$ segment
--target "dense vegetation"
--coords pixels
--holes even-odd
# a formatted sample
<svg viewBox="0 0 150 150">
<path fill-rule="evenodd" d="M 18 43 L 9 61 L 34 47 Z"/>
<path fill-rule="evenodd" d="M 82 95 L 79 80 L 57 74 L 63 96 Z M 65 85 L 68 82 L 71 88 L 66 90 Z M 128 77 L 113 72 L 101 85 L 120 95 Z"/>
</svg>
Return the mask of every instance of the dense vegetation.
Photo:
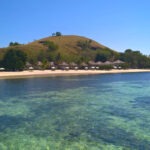
<svg viewBox="0 0 150 150">
<path fill-rule="evenodd" d="M 21 45 L 17 42 L 11 42 L 10 41 L 9 46 L 14 46 Z"/>
<path fill-rule="evenodd" d="M 45 69 L 47 67 L 49 62 L 54 62 L 57 64 L 64 62 L 70 63 L 73 62 L 80 64 L 84 62 L 87 63 L 90 61 L 100 62 L 98 61 L 104 62 L 108 61 L 112 62 L 117 60 L 121 60 L 125 62 L 125 63 L 121 65 L 123 69 L 124 68 L 150 68 L 150 59 L 149 57 L 144 55 L 138 51 L 134 51 L 130 49 L 126 49 L 124 53 L 119 53 L 94 41 L 90 39 L 78 36 L 62 36 L 61 32 L 55 32 L 57 33 L 53 33 L 51 37 L 46 38 L 39 40 L 33 42 L 28 44 L 20 44 L 17 42 L 10 42 L 9 47 L 0 49 L 0 66 L 5 68 L 8 70 L 23 70 L 25 66 L 26 61 L 34 66 L 38 65 L 39 60 L 43 65 Z M 99 67 L 102 69 L 112 68 L 112 65 L 106 65 Z"/>
<path fill-rule="evenodd" d="M 128 63 L 128 64 L 130 68 L 150 68 L 150 57 L 144 55 L 139 51 L 134 51 L 130 49 L 126 49 L 128 50 L 125 50 L 125 52 L 120 54 L 120 59 Z"/>
<path fill-rule="evenodd" d="M 2 64 L 6 70 L 13 71 L 20 71 L 24 69 L 25 67 L 26 62 L 27 58 L 27 55 L 23 52 L 19 50 L 9 49 L 11 50 L 9 50 L 6 52 L 4 57 L 2 61 Z"/>
</svg>

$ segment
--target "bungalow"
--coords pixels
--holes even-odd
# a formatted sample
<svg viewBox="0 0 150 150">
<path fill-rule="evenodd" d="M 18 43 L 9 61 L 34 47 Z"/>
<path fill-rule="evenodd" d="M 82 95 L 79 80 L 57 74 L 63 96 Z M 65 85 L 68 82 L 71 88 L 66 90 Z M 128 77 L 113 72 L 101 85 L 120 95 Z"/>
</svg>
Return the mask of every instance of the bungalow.
<svg viewBox="0 0 150 150">
<path fill-rule="evenodd" d="M 120 60 L 117 60 L 112 63 L 114 64 L 123 64 L 126 63 Z"/>
<path fill-rule="evenodd" d="M 76 70 L 80 69 L 79 68 L 77 64 L 73 62 L 70 63 L 70 68 Z"/>
<path fill-rule="evenodd" d="M 88 64 L 89 64 L 89 68 L 93 70 L 94 69 L 96 69 L 97 64 L 93 61 L 89 61 Z"/>
<path fill-rule="evenodd" d="M 88 70 L 89 69 L 88 64 L 87 64 L 84 62 L 82 62 L 80 66 L 81 66 L 81 69 Z"/>
<path fill-rule="evenodd" d="M 54 71 L 55 69 L 56 71 L 56 66 L 54 62 L 49 62 L 49 68 Z"/>
<path fill-rule="evenodd" d="M 59 68 L 63 70 L 69 70 L 69 64 L 65 63 L 67 62 L 61 62 L 63 63 L 59 64 Z"/>
<path fill-rule="evenodd" d="M 102 64 L 106 65 L 113 65 L 113 62 L 107 61 Z"/>
<path fill-rule="evenodd" d="M 100 66 L 104 64 L 104 63 L 100 61 L 99 61 L 95 63 L 97 64 L 95 65 Z"/>
<path fill-rule="evenodd" d="M 26 61 L 25 68 L 26 69 L 28 70 L 29 69 L 30 71 L 30 67 L 33 67 L 31 63 L 27 62 Z"/>
<path fill-rule="evenodd" d="M 113 62 L 113 68 L 115 69 L 119 68 L 117 69 L 121 69 L 122 68 L 121 65 L 122 64 L 126 63 L 120 60 L 117 60 Z"/>
<path fill-rule="evenodd" d="M 40 70 L 42 69 L 42 65 L 44 64 L 40 61 L 38 61 L 37 64 L 36 68 Z"/>
<path fill-rule="evenodd" d="M 100 65 L 101 67 L 104 63 L 100 61 L 99 61 L 97 62 L 96 63 L 96 68 L 97 70 L 100 69 Z"/>
</svg>

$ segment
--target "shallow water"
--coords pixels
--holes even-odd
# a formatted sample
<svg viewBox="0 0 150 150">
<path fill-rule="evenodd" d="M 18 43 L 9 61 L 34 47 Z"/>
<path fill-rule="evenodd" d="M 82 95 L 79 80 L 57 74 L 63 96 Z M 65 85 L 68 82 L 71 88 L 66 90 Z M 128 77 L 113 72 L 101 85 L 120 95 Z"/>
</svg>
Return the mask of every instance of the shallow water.
<svg viewBox="0 0 150 150">
<path fill-rule="evenodd" d="M 149 150 L 150 148 L 150 73 L 132 73 L 130 74 L 120 74 L 98 75 L 83 76 L 63 77 L 36 78 L 20 79 L 12 79 L 0 80 L 0 150 Z"/>
</svg>

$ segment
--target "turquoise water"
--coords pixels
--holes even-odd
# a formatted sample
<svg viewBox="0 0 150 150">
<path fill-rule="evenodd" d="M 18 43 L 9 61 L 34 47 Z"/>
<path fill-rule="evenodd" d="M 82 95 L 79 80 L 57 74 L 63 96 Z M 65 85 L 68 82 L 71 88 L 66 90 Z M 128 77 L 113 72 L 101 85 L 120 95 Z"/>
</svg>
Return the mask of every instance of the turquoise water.
<svg viewBox="0 0 150 150">
<path fill-rule="evenodd" d="M 149 150 L 150 148 L 150 73 L 133 73 L 131 74 L 121 74 L 99 75 L 84 76 L 62 77 L 37 78 L 19 79 L 12 79 L 0 80 L 0 150 Z"/>
</svg>

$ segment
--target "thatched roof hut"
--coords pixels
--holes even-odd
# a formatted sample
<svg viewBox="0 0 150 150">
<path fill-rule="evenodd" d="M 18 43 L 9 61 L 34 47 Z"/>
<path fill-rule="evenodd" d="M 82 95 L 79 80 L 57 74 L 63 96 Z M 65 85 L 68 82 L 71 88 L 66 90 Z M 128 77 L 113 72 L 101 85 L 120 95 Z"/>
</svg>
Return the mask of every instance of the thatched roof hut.
<svg viewBox="0 0 150 150">
<path fill-rule="evenodd" d="M 82 70 L 83 69 L 88 70 L 88 64 L 87 64 L 84 62 L 82 62 L 80 66 Z"/>
<path fill-rule="evenodd" d="M 33 65 L 31 63 L 27 62 L 26 61 L 25 68 L 27 70 L 29 70 L 27 69 L 32 70 L 31 68 L 33 68 Z"/>
<path fill-rule="evenodd" d="M 70 63 L 70 68 L 73 69 L 77 70 L 79 68 L 77 64 L 73 62 Z"/>
<path fill-rule="evenodd" d="M 112 63 L 114 64 L 121 64 L 126 63 L 120 60 L 117 60 Z"/>
<path fill-rule="evenodd" d="M 43 63 L 40 61 L 38 61 L 37 64 L 37 66 L 42 66 Z"/>
<path fill-rule="evenodd" d="M 26 62 L 25 66 L 28 67 L 32 66 L 32 64 L 28 62 Z"/>
<path fill-rule="evenodd" d="M 97 64 L 95 65 L 99 66 L 104 65 L 104 63 L 100 61 L 99 61 L 95 63 Z"/>
<path fill-rule="evenodd" d="M 72 62 L 71 61 L 70 66 L 73 67 L 78 66 L 76 63 Z"/>
<path fill-rule="evenodd" d="M 90 61 L 87 63 L 91 66 L 96 66 L 97 65 L 94 61 Z"/>
<path fill-rule="evenodd" d="M 65 62 L 60 63 L 62 64 L 58 64 L 61 66 L 67 66 L 69 65 Z"/>
<path fill-rule="evenodd" d="M 65 62 L 61 62 L 63 63 L 59 64 L 59 66 L 69 66 L 69 64 Z"/>
<path fill-rule="evenodd" d="M 102 64 L 106 65 L 113 65 L 113 63 L 109 61 L 107 61 Z"/>
<path fill-rule="evenodd" d="M 65 70 L 69 70 L 69 64 L 65 62 L 61 62 L 63 63 L 59 64 L 59 68 Z"/>
<path fill-rule="evenodd" d="M 91 69 L 95 69 L 97 65 L 94 61 L 89 61 L 88 63 L 89 65 L 90 70 Z"/>
<path fill-rule="evenodd" d="M 54 70 L 56 69 L 56 66 L 54 62 L 48 62 L 48 65 L 49 69 Z"/>
<path fill-rule="evenodd" d="M 113 68 L 116 69 L 118 68 L 119 69 L 123 68 L 121 67 L 121 63 L 122 64 L 126 63 L 120 60 L 117 60 L 113 62 L 113 66 L 114 64 Z"/>
<path fill-rule="evenodd" d="M 53 62 L 48 62 L 48 63 L 50 67 L 55 66 L 55 63 Z"/>
<path fill-rule="evenodd" d="M 38 61 L 35 67 L 35 69 L 37 69 L 41 70 L 42 68 L 43 63 L 40 61 Z"/>
<path fill-rule="evenodd" d="M 89 65 L 84 62 L 82 62 L 81 65 L 81 67 L 87 67 Z"/>
</svg>

